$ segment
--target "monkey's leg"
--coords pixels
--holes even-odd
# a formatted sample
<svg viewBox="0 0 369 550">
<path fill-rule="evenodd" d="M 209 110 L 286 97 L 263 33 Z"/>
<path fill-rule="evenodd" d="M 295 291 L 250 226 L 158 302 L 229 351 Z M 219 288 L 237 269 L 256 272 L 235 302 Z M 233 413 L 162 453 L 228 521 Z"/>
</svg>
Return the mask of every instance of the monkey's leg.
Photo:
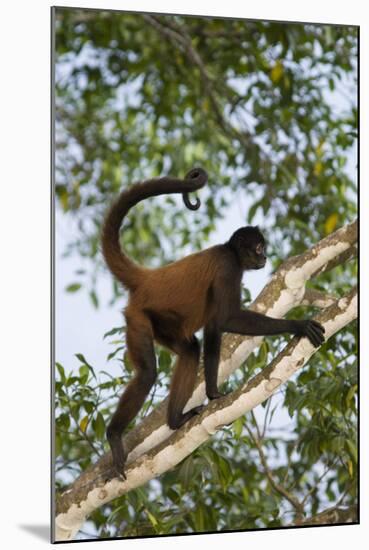
<svg viewBox="0 0 369 550">
<path fill-rule="evenodd" d="M 172 379 L 170 390 L 167 417 L 168 424 L 171 429 L 177 429 L 195 415 L 200 413 L 204 406 L 196 407 L 184 413 L 183 410 L 194 389 L 199 362 L 200 348 L 197 338 L 193 337 L 191 341 L 181 343 L 178 347 L 178 357 Z"/>
<path fill-rule="evenodd" d="M 209 324 L 210 325 L 205 326 L 204 333 L 204 367 L 206 387 L 206 394 L 209 399 L 212 399 L 217 397 L 219 393 L 217 384 L 218 366 L 220 354 L 221 334 L 214 326 Z"/>
<path fill-rule="evenodd" d="M 123 470 L 127 454 L 123 446 L 121 437 L 124 430 L 132 419 L 133 420 L 141 408 L 146 398 L 156 379 L 156 362 L 153 344 L 153 340 L 151 324 L 145 315 L 136 314 L 129 317 L 127 315 L 127 325 L 126 340 L 129 357 L 135 369 L 135 376 L 129 383 L 122 395 L 119 401 L 118 406 L 107 428 L 107 437 L 112 453 L 114 467 L 118 474 L 125 477 Z"/>
<path fill-rule="evenodd" d="M 206 395 L 211 400 L 219 398 L 226 394 L 219 392 L 217 382 L 221 343 L 221 333 L 218 327 L 214 323 L 210 323 L 204 327 L 204 366 L 206 389 Z"/>
</svg>

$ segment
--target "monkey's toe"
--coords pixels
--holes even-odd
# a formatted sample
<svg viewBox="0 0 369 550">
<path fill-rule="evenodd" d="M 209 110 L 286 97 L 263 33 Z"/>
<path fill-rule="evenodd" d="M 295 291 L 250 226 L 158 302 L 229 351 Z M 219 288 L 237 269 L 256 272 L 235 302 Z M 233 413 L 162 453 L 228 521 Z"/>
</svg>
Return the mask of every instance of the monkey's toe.
<svg viewBox="0 0 369 550">
<path fill-rule="evenodd" d="M 127 478 L 125 473 L 123 469 L 119 470 L 113 465 L 105 472 L 104 473 L 104 481 L 107 482 L 117 478 L 121 481 L 125 481 Z"/>
<path fill-rule="evenodd" d="M 230 391 L 223 392 L 215 391 L 217 392 L 212 392 L 212 393 L 207 395 L 207 396 L 209 400 L 213 400 L 218 399 L 227 395 L 232 392 Z"/>
<path fill-rule="evenodd" d="M 191 408 L 191 413 L 192 411 L 193 415 L 197 415 L 202 414 L 200 413 L 204 410 L 205 406 L 206 405 L 200 405 L 196 407 L 195 406 L 192 410 Z"/>
</svg>

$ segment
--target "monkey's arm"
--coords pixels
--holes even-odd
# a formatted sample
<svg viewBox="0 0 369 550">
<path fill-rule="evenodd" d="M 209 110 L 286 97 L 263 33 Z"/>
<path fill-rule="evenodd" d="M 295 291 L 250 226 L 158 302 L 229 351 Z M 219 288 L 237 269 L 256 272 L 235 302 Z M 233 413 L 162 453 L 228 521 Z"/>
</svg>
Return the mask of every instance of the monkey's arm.
<svg viewBox="0 0 369 550">
<path fill-rule="evenodd" d="M 225 267 L 223 270 L 218 272 L 212 287 L 213 299 L 215 310 L 213 321 L 217 322 L 221 332 L 227 332 L 253 336 L 272 335 L 276 335 L 287 333 L 299 336 L 306 336 L 315 347 L 319 347 L 324 341 L 324 329 L 317 321 L 303 320 L 295 320 L 277 319 L 249 310 L 245 310 L 241 309 L 241 278 L 242 274 L 238 269 L 235 263 L 226 258 Z"/>
<path fill-rule="evenodd" d="M 311 320 L 292 320 L 278 319 L 266 316 L 250 310 L 239 310 L 232 313 L 224 323 L 221 331 L 253 336 L 266 335 L 276 335 L 284 333 L 288 333 L 299 336 L 306 336 L 315 347 L 319 347 L 324 341 L 324 328 L 318 322 Z"/>
</svg>

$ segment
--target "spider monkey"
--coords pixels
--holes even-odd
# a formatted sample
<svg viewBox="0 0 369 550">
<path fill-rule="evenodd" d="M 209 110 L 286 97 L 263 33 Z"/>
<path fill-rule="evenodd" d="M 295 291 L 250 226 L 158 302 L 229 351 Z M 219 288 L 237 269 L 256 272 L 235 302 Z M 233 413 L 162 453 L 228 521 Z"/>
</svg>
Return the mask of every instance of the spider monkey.
<svg viewBox="0 0 369 550">
<path fill-rule="evenodd" d="M 125 478 L 124 469 L 126 454 L 121 437 L 124 430 L 141 408 L 157 377 L 154 347 L 154 340 L 178 355 L 170 387 L 167 422 L 174 431 L 203 409 L 204 405 L 182 412 L 194 389 L 200 354 L 200 345 L 194 333 L 204 327 L 204 365 L 206 389 L 206 396 L 211 400 L 221 397 L 217 384 L 218 367 L 222 333 L 227 332 L 254 336 L 287 333 L 307 337 L 314 346 L 319 347 L 324 341 L 324 329 L 317 321 L 276 319 L 255 312 L 241 309 L 241 281 L 243 270 L 262 269 L 266 263 L 265 240 L 258 227 L 241 227 L 224 243 L 190 255 L 180 260 L 156 269 L 147 269 L 136 264 L 122 252 L 119 241 L 119 232 L 122 221 L 131 207 L 146 198 L 163 194 L 182 193 L 184 202 L 188 209 L 196 210 L 200 205 L 199 198 L 194 205 L 189 198 L 189 193 L 202 188 L 209 178 L 202 168 L 193 168 L 183 179 L 164 177 L 137 183 L 121 193 L 108 211 L 102 229 L 102 251 L 110 272 L 129 290 L 129 301 L 125 310 L 126 326 L 126 340 L 128 355 L 135 369 L 135 374 L 120 398 L 118 406 L 109 423 L 106 434 L 112 453 L 114 472 Z"/>
</svg>

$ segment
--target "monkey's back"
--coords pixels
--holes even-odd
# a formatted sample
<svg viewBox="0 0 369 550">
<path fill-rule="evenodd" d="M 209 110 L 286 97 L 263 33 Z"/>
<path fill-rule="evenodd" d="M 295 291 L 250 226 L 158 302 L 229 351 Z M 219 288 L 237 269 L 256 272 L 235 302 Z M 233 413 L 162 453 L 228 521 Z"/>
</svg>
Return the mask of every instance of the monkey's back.
<svg viewBox="0 0 369 550">
<path fill-rule="evenodd" d="M 177 337 L 189 338 L 195 332 L 205 325 L 212 313 L 212 284 L 222 264 L 222 257 L 225 253 L 221 244 L 198 253 L 192 254 L 180 260 L 159 268 L 151 270 L 143 270 L 141 283 L 137 289 L 130 293 L 130 298 L 126 312 L 138 309 L 148 314 L 155 325 L 163 331 L 175 331 Z"/>
</svg>

